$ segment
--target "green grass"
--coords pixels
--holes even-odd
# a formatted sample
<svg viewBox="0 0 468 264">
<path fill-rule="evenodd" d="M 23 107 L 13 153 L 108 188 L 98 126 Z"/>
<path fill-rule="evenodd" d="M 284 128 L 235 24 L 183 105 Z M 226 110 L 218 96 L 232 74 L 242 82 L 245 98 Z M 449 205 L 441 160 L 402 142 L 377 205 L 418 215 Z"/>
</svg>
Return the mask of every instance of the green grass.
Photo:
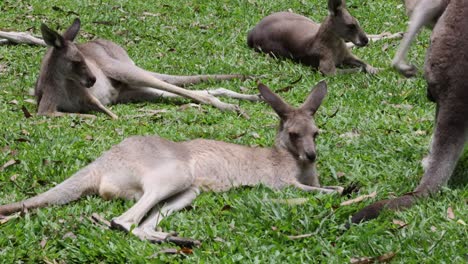
<svg viewBox="0 0 468 264">
<path fill-rule="evenodd" d="M 179 1 L 39 1 L 3 0 L 0 4 L 0 30 L 31 31 L 38 36 L 40 23 L 45 22 L 55 29 L 64 30 L 78 14 L 83 23 L 79 43 L 97 37 L 110 39 L 124 46 L 137 64 L 149 70 L 171 74 L 245 73 L 262 76 L 261 80 L 276 91 L 303 77 L 290 91 L 280 94 L 295 106 L 302 102 L 312 86 L 320 80 L 326 79 L 329 85 L 329 95 L 316 116 L 316 121 L 323 131 L 318 139 L 319 163 L 322 185 L 346 185 L 357 181 L 361 186 L 359 195 L 377 191 L 377 200 L 411 191 L 418 184 L 422 171 L 420 161 L 427 152 L 433 125 L 434 105 L 426 99 L 426 84 L 421 75 L 412 79 L 405 79 L 388 67 L 398 45 L 398 40 L 381 41 L 353 52 L 372 65 L 385 69 L 375 77 L 361 73 L 331 77 L 324 77 L 306 67 L 287 60 L 276 60 L 248 49 L 246 45 L 246 34 L 262 17 L 276 11 L 291 9 L 319 21 L 327 14 L 325 1 Z M 352 257 L 379 256 L 388 252 L 396 252 L 394 263 L 467 263 L 468 228 L 457 220 L 468 222 L 467 155 L 466 151 L 455 173 L 457 179 L 435 197 L 420 202 L 406 212 L 387 212 L 376 220 L 355 226 L 344 233 L 344 224 L 352 213 L 371 203 L 373 199 L 346 207 L 338 206 L 346 197 L 308 193 L 292 189 L 273 191 L 263 187 L 235 189 L 223 194 L 204 193 L 194 203 L 193 210 L 182 211 L 166 219 L 161 225 L 164 230 L 176 230 L 183 236 L 200 239 L 204 243 L 190 255 L 153 254 L 175 246 L 170 244 L 154 245 L 119 231 L 101 230 L 87 219 L 95 211 L 110 220 L 132 206 L 132 201 L 104 201 L 96 197 L 89 197 L 65 206 L 33 210 L 24 216 L 0 225 L 0 263 L 57 261 L 72 262 L 144 263 L 149 262 L 225 263 L 347 263 Z M 273 143 L 277 119 L 265 104 L 240 102 L 241 107 L 250 114 L 250 120 L 206 106 L 179 111 L 179 105 L 189 101 L 116 105 L 109 108 L 122 118 L 115 121 L 98 112 L 95 121 L 72 117 L 56 118 L 34 117 L 26 119 L 21 110 L 22 105 L 34 113 L 37 107 L 24 100 L 32 98 L 27 93 L 34 85 L 45 48 L 25 45 L 2 45 L 0 51 L 0 148 L 7 147 L 14 151 L 0 150 L 0 166 L 12 158 L 21 162 L 0 172 L 0 204 L 16 201 L 51 188 L 96 158 L 104 151 L 128 136 L 156 134 L 177 141 L 202 137 L 248 145 L 269 146 Z M 347 1 L 351 11 L 368 33 L 405 31 L 407 19 L 400 1 L 394 0 Z M 426 29 L 418 38 L 409 55 L 412 61 L 421 68 L 430 33 Z M 235 81 L 197 85 L 198 89 L 220 86 L 238 91 L 241 85 L 256 93 L 255 80 Z M 307 197 L 307 204 L 293 206 L 271 203 L 269 199 Z M 141 113 L 138 109 L 166 109 L 170 111 L 154 117 L 133 117 Z M 295 235 L 313 233 L 312 237 L 291 241 L 285 235 Z M 401 229 L 391 222 L 394 218 L 409 224 Z M 455 213 L 455 220 L 449 220 L 445 214 L 450 206 Z M 359 135 L 353 138 L 341 136 L 353 131 Z M 67 232 L 72 232 L 76 238 L 63 238 Z M 223 210 L 224 205 L 230 205 L 233 209 Z"/>
</svg>

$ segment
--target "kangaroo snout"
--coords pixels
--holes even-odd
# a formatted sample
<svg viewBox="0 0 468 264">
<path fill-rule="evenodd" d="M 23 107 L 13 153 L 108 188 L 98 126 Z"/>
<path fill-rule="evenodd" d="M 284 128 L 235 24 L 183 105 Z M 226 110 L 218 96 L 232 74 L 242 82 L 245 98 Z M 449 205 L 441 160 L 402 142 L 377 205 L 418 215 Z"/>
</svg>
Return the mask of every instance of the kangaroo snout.
<svg viewBox="0 0 468 264">
<path fill-rule="evenodd" d="M 367 35 L 363 34 L 364 35 L 361 35 L 357 37 L 357 41 L 353 42 L 356 46 L 360 47 L 364 47 L 365 46 L 369 43 L 369 39 L 368 39 Z"/>
<path fill-rule="evenodd" d="M 310 162 L 314 162 L 316 159 L 316 152 L 314 151 L 312 152 L 307 152 L 305 153 L 307 158 Z"/>
<path fill-rule="evenodd" d="M 96 81 L 96 77 L 94 76 L 90 76 L 92 77 L 87 78 L 84 84 L 83 85 L 88 88 L 92 87 L 95 83 Z"/>
</svg>

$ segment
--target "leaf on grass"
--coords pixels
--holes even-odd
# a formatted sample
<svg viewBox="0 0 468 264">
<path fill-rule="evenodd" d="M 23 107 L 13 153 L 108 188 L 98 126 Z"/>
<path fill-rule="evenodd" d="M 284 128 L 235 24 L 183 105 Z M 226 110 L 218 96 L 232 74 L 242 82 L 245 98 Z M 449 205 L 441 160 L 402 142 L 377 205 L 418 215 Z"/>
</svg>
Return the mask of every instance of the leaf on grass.
<svg viewBox="0 0 468 264">
<path fill-rule="evenodd" d="M 392 223 L 399 226 L 399 228 L 402 228 L 408 225 L 408 224 L 400 220 L 394 219 L 393 219 Z"/>
<path fill-rule="evenodd" d="M 452 220 L 455 219 L 455 215 L 452 208 L 450 207 L 448 207 L 447 212 L 447 218 Z"/>
<path fill-rule="evenodd" d="M 27 118 L 31 118 L 32 116 L 32 115 L 27 108 L 23 105 L 21 108 L 22 111 L 26 119 Z"/>
<path fill-rule="evenodd" d="M 18 101 L 17 100 L 13 100 L 9 102 L 9 104 L 16 105 L 18 105 Z"/>
<path fill-rule="evenodd" d="M 179 107 L 178 109 L 181 111 L 183 111 L 189 108 L 193 108 L 202 109 L 201 105 L 193 103 L 187 103 L 189 104 L 184 104 Z"/>
<path fill-rule="evenodd" d="M 0 73 L 6 72 L 7 68 L 8 67 L 4 64 L 0 63 Z"/>
<path fill-rule="evenodd" d="M 71 238 L 73 240 L 77 238 L 77 236 L 72 232 L 67 232 L 62 238 L 62 239 Z"/>
<path fill-rule="evenodd" d="M 232 209 L 232 206 L 227 204 L 225 205 L 221 208 L 221 211 L 228 211 Z"/>
<path fill-rule="evenodd" d="M 271 228 L 273 231 L 277 231 L 279 229 L 275 226 L 271 226 Z"/>
<path fill-rule="evenodd" d="M 103 217 L 96 213 L 93 213 L 89 218 L 91 221 L 92 222 L 98 225 L 108 227 L 106 228 L 111 228 L 111 223 Z"/>
<path fill-rule="evenodd" d="M 337 172 L 336 174 L 338 178 L 341 178 L 345 176 L 345 173 L 340 171 L 341 172 Z"/>
<path fill-rule="evenodd" d="M 31 104 L 36 104 L 36 101 L 33 99 L 26 99 L 23 101 Z"/>
<path fill-rule="evenodd" d="M 11 220 L 19 217 L 20 215 L 20 213 L 16 213 L 8 216 L 1 216 L 0 214 L 0 225 L 4 224 Z"/>
<path fill-rule="evenodd" d="M 291 236 L 286 236 L 291 240 L 295 240 L 305 238 L 306 238 L 316 235 L 311 233 L 310 234 L 306 234 Z"/>
<path fill-rule="evenodd" d="M 193 250 L 189 248 L 185 247 L 183 247 L 179 249 L 173 248 L 168 248 L 164 249 L 153 255 L 148 258 L 153 258 L 157 257 L 158 254 L 177 254 L 188 255 L 193 254 Z"/>
<path fill-rule="evenodd" d="M 344 133 L 338 136 L 341 138 L 347 138 L 351 139 L 359 137 L 361 135 L 356 131 L 352 131 Z"/>
<path fill-rule="evenodd" d="M 462 220 L 460 219 L 456 221 L 458 222 L 456 223 L 463 225 L 464 226 L 468 225 Z"/>
<path fill-rule="evenodd" d="M 376 191 L 375 191 L 368 195 L 363 195 L 356 198 L 345 201 L 340 204 L 340 206 L 345 206 L 360 202 L 364 200 L 369 198 L 373 198 L 376 197 Z"/>
<path fill-rule="evenodd" d="M 86 135 L 85 138 L 85 140 L 90 141 L 94 140 L 92 139 L 94 138 L 90 135 Z"/>
<path fill-rule="evenodd" d="M 301 205 L 306 203 L 310 200 L 307 198 L 292 198 L 288 199 L 271 199 L 270 201 L 274 203 L 282 204 L 293 205 Z"/>
<path fill-rule="evenodd" d="M 10 180 L 14 182 L 14 180 L 15 182 L 18 176 L 18 174 L 15 174 L 11 176 L 10 179 Z"/>
<path fill-rule="evenodd" d="M 431 226 L 430 229 L 432 232 L 436 232 L 437 230 L 437 228 L 435 226 Z"/>
<path fill-rule="evenodd" d="M 390 253 L 387 253 L 378 257 L 367 257 L 355 258 L 351 258 L 350 263 L 353 264 L 365 264 L 378 262 L 380 263 L 384 263 L 389 262 L 395 257 L 396 253 L 392 252 L 388 252 Z"/>
<path fill-rule="evenodd" d="M 41 248 L 45 248 L 45 247 L 47 243 L 47 238 L 45 238 L 41 240 L 40 244 Z"/>
<path fill-rule="evenodd" d="M 161 15 L 158 13 L 154 14 L 156 13 L 144 12 L 141 14 L 144 16 L 148 16 L 157 17 Z"/>
<path fill-rule="evenodd" d="M 8 161 L 0 167 L 0 171 L 2 171 L 8 167 L 16 164 L 20 162 L 19 161 L 12 159 Z"/>
</svg>

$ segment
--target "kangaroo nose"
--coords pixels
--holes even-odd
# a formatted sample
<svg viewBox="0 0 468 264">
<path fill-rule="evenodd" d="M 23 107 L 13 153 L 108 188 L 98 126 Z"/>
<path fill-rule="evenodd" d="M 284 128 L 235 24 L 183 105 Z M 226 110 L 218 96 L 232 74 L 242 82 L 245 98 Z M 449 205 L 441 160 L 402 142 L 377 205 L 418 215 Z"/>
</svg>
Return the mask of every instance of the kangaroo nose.
<svg viewBox="0 0 468 264">
<path fill-rule="evenodd" d="M 369 41 L 369 40 L 367 36 L 363 37 L 362 36 L 361 41 L 363 46 L 367 45 Z"/>
<path fill-rule="evenodd" d="M 316 153 L 314 152 L 307 152 L 306 155 L 309 161 L 314 162 L 316 159 Z"/>
<path fill-rule="evenodd" d="M 86 86 L 89 88 L 93 86 L 94 85 L 96 81 L 96 77 L 93 76 L 93 77 L 88 78 Z"/>
</svg>

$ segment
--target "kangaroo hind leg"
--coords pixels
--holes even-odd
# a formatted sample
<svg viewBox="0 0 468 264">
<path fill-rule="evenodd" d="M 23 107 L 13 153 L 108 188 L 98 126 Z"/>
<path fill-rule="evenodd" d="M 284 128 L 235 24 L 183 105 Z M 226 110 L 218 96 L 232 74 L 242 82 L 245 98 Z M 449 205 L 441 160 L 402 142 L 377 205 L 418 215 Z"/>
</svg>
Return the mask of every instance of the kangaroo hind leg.
<svg viewBox="0 0 468 264">
<path fill-rule="evenodd" d="M 179 239 L 173 236 L 174 234 L 162 232 L 155 231 L 156 226 L 166 217 L 173 213 L 182 209 L 186 207 L 191 204 L 193 200 L 197 197 L 200 192 L 197 187 L 191 187 L 171 197 L 165 201 L 164 205 L 160 206 L 155 206 L 151 211 L 144 221 L 137 227 L 132 230 L 132 233 L 138 237 L 143 240 L 148 240 L 152 242 L 156 242 L 169 241 L 173 242 L 177 244 L 177 241 L 185 241 L 185 243 L 197 244 L 197 241 L 189 239 Z"/>
<path fill-rule="evenodd" d="M 171 197 L 176 194 L 185 190 L 191 186 L 192 182 L 189 170 L 184 164 L 177 162 L 170 162 L 163 165 L 158 168 L 148 172 L 142 176 L 141 181 L 143 194 L 139 200 L 128 210 L 120 216 L 112 220 L 112 226 L 129 232 L 132 228 L 132 226 L 138 226 L 143 218 L 160 202 Z"/>
</svg>

